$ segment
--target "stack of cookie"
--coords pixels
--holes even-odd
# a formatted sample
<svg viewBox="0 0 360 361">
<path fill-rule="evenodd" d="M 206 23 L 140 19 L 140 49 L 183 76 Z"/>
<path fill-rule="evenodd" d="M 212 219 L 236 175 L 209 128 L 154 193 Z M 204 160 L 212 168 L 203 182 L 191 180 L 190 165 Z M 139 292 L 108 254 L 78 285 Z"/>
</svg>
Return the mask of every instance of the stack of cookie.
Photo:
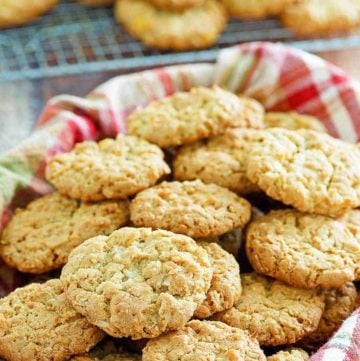
<svg viewBox="0 0 360 361">
<path fill-rule="evenodd" d="M 265 351 L 269 360 L 308 360 L 306 349 L 317 347 L 329 338 L 356 306 L 356 290 L 353 282 L 360 279 L 360 212 L 356 208 L 360 206 L 360 150 L 355 146 L 330 137 L 323 126 L 316 118 L 295 113 L 265 113 L 264 108 L 254 99 L 237 96 L 217 87 L 205 88 L 199 87 L 158 100 L 133 112 L 127 120 L 128 135 L 120 135 L 116 138 L 78 144 L 71 152 L 57 155 L 51 159 L 46 168 L 46 176 L 56 189 L 54 193 L 37 199 L 23 209 L 18 209 L 4 230 L 0 241 L 0 255 L 7 264 L 23 272 L 38 274 L 61 269 L 60 277 L 19 288 L 0 301 L 0 356 L 11 361 L 40 360 L 109 361 L 113 360 L 178 361 L 237 360 L 241 361 L 266 360 Z"/>
<path fill-rule="evenodd" d="M 115 7 L 115 16 L 118 22 L 122 24 L 127 31 L 134 36 L 150 47 L 167 50 L 186 50 L 207 48 L 214 44 L 225 27 L 227 22 L 227 15 L 224 6 L 216 0 L 117 0 Z"/>
</svg>

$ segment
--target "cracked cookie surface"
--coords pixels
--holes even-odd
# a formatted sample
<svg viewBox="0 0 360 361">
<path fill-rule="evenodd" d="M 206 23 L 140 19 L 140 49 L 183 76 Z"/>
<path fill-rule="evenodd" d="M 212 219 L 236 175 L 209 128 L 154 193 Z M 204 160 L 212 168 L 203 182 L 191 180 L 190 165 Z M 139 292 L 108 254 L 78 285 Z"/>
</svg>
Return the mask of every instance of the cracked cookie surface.
<svg viewBox="0 0 360 361">
<path fill-rule="evenodd" d="M 69 197 L 86 201 L 97 201 L 107 199 L 123 199 L 155 184 L 158 179 L 171 171 L 164 160 L 164 153 L 156 146 L 138 137 L 119 135 L 116 139 L 105 139 L 99 142 L 87 141 L 77 144 L 72 151 L 57 155 L 51 159 L 46 168 L 46 178 L 57 188 L 59 192 Z"/>
<path fill-rule="evenodd" d="M 108 234 L 129 222 L 129 217 L 128 201 L 105 201 L 97 203 L 84 203 L 62 196 L 56 192 L 37 199 L 29 204 L 26 208 L 17 210 L 5 228 L 0 239 L 0 255 L 7 264 L 23 272 L 34 273 L 43 273 L 60 267 L 66 263 L 68 255 L 78 245 L 89 238 L 103 234 Z"/>
<path fill-rule="evenodd" d="M 271 197 L 284 203 L 292 206 L 303 212 L 322 214 L 334 217 L 341 216 L 346 210 L 360 206 L 360 151 L 355 145 L 333 138 L 326 134 L 304 129 L 295 131 L 279 128 L 274 128 L 257 132 L 249 148 L 247 174 L 248 178 Z"/>
<path fill-rule="evenodd" d="M 194 316 L 200 318 L 209 318 L 212 314 L 226 310 L 232 307 L 239 298 L 241 294 L 241 285 L 239 265 L 233 256 L 224 250 L 218 245 L 216 243 L 198 242 L 208 253 L 213 270 L 213 274 L 210 287 L 207 293 L 206 298 L 202 304 L 196 309 Z"/>
<path fill-rule="evenodd" d="M 86 352 L 103 338 L 103 332 L 96 327 L 88 323 L 86 319 L 74 310 L 66 298 L 60 280 L 54 279 L 42 284 L 32 284 L 16 290 L 0 301 L 0 356 L 10 361 L 46 361 L 50 360 L 61 361 L 73 355 Z"/>
<path fill-rule="evenodd" d="M 249 106 L 247 101 L 240 98 L 235 95 L 216 86 L 212 88 L 197 87 L 191 89 L 190 92 L 178 92 L 171 96 L 152 102 L 144 108 L 137 110 L 130 115 L 128 119 L 128 131 L 162 147 L 176 146 L 191 143 L 201 139 L 217 135 L 225 132 L 227 128 L 263 128 L 263 111 L 255 109 Z"/>
<path fill-rule="evenodd" d="M 133 199 L 130 205 L 131 220 L 136 226 L 143 227 L 159 228 L 196 238 L 217 236 L 230 231 L 235 228 L 244 226 L 250 220 L 251 212 L 251 205 L 244 199 L 229 190 L 214 184 L 204 184 L 199 180 L 194 181 L 174 182 L 165 182 L 141 192 Z"/>
<path fill-rule="evenodd" d="M 216 319 L 234 327 L 248 330 L 259 341 L 260 345 L 273 346 L 293 343 L 299 340 L 316 329 L 319 323 L 324 307 L 324 302 L 321 296 L 318 296 L 316 290 L 307 290 L 294 288 L 278 281 L 252 273 L 251 274 L 241 274 L 242 290 L 242 295 L 232 308 L 228 310 L 215 315 Z"/>
<path fill-rule="evenodd" d="M 265 128 L 285 128 L 291 130 L 308 129 L 320 132 L 326 133 L 327 131 L 325 127 L 321 121 L 317 118 L 312 116 L 295 112 L 267 112 L 264 117 Z"/>
<path fill-rule="evenodd" d="M 142 0 L 117 0 L 115 7 L 115 17 L 131 35 L 151 47 L 166 50 L 185 50 L 206 48 L 214 44 L 226 25 L 227 19 L 227 14 L 222 4 L 215 0 L 206 0 L 197 6 L 186 9 L 182 11 L 161 9 L 155 6 L 150 2 Z"/>
<path fill-rule="evenodd" d="M 239 194 L 245 194 L 259 191 L 260 189 L 247 178 L 246 173 L 247 147 L 252 136 L 257 133 L 255 130 L 245 129 L 229 129 L 226 133 L 212 138 L 199 141 L 182 147 L 177 154 L 173 164 L 175 180 L 186 180 L 199 179 L 206 183 L 213 183 L 231 190 Z"/>
<path fill-rule="evenodd" d="M 126 227 L 114 232 L 109 236 L 98 236 L 83 243 L 72 252 L 61 274 L 61 279 L 65 285 L 67 296 L 74 308 L 91 322 L 115 337 L 131 337 L 132 339 L 153 338 L 165 332 L 181 328 L 193 315 L 198 306 L 205 300 L 210 284 L 213 271 L 207 252 L 188 237 L 161 230 L 153 231 L 148 228 L 134 228 Z"/>
<path fill-rule="evenodd" d="M 261 217 L 249 225 L 246 236 L 246 251 L 250 262 L 257 272 L 276 278 L 296 287 L 305 288 L 314 288 L 318 287 L 331 288 L 340 287 L 349 281 L 353 281 L 360 268 L 360 244 L 346 225 L 329 217 L 301 213 L 294 210 L 279 210 L 270 212 L 268 215 Z"/>
<path fill-rule="evenodd" d="M 256 340 L 250 337 L 248 333 L 239 329 L 231 327 L 221 322 L 192 320 L 188 323 L 182 329 L 149 341 L 143 352 L 143 361 L 206 361 L 210 360 L 225 361 L 239 360 L 240 361 L 265 361 L 266 359 L 264 354 Z"/>
</svg>

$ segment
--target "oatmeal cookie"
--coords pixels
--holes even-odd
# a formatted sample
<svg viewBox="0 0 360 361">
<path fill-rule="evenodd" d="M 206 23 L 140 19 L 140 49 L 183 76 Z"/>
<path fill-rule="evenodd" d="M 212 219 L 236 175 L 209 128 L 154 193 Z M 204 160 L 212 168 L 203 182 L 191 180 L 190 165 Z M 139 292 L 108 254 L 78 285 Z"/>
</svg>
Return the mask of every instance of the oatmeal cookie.
<svg viewBox="0 0 360 361">
<path fill-rule="evenodd" d="M 251 213 L 251 205 L 244 199 L 229 190 L 213 184 L 205 184 L 198 180 L 193 181 L 177 182 L 165 182 L 141 192 L 133 199 L 130 205 L 131 220 L 137 227 L 150 227 L 155 229 L 159 228 L 196 238 L 217 236 L 230 231 L 235 228 L 245 226 L 250 219 Z"/>
<path fill-rule="evenodd" d="M 191 8 L 202 4 L 206 1 L 204 0 L 147 0 L 155 6 L 161 9 L 170 10 L 183 10 Z"/>
<path fill-rule="evenodd" d="M 242 289 L 242 294 L 240 298 L 231 309 L 215 315 L 216 319 L 225 323 L 231 326 L 247 330 L 259 341 L 260 345 L 274 346 L 294 343 L 315 330 L 319 324 L 320 318 L 324 309 L 324 302 L 322 297 L 318 295 L 316 290 L 308 290 L 293 288 L 279 281 L 258 275 L 254 273 L 241 275 Z"/>
<path fill-rule="evenodd" d="M 308 361 L 310 358 L 307 352 L 299 348 L 290 348 L 290 349 L 282 351 L 277 352 L 277 353 L 272 355 L 272 356 L 267 357 L 267 361 Z"/>
<path fill-rule="evenodd" d="M 0 239 L 0 255 L 7 264 L 23 272 L 32 273 L 43 273 L 60 267 L 65 264 L 71 251 L 81 243 L 89 238 L 99 235 L 108 234 L 128 223 L 129 219 L 128 201 L 105 201 L 97 203 L 83 203 L 63 196 L 56 192 L 36 199 L 23 209 L 17 209 L 12 218 L 5 228 Z"/>
<path fill-rule="evenodd" d="M 164 175 L 170 173 L 170 169 L 163 159 L 163 152 L 156 146 L 142 139 L 132 136 L 119 135 L 116 139 L 105 139 L 97 143 L 92 141 L 78 143 L 72 151 L 57 155 L 51 159 L 46 169 L 46 178 L 64 195 L 76 199 L 80 199 L 84 201 L 97 201 L 105 199 L 124 199 L 156 183 L 156 181 Z"/>
<path fill-rule="evenodd" d="M 351 281 L 341 287 L 336 289 L 330 289 L 324 290 L 325 300 L 325 309 L 320 321 L 318 328 L 312 333 L 306 337 L 305 337 L 303 341 L 310 344 L 318 344 L 327 341 L 332 335 L 340 327 L 342 323 L 356 308 L 356 300 L 357 294 L 355 286 Z"/>
<path fill-rule="evenodd" d="M 191 143 L 201 139 L 217 135 L 225 132 L 227 128 L 263 128 L 263 120 L 262 113 L 257 111 L 249 111 L 248 107 L 248 103 L 235 95 L 216 86 L 212 88 L 197 87 L 188 92 L 178 92 L 173 95 L 153 102 L 144 108 L 137 110 L 131 114 L 127 121 L 128 131 L 132 134 L 137 135 L 161 147 L 168 147 Z"/>
<path fill-rule="evenodd" d="M 183 327 L 203 301 L 210 286 L 213 271 L 207 252 L 188 237 L 161 230 L 153 231 L 148 228 L 134 228 L 126 227 L 114 232 L 109 236 L 99 236 L 91 239 L 78 246 L 70 255 L 69 260 L 63 269 L 61 279 L 65 285 L 67 296 L 74 308 L 91 322 L 104 330 L 110 335 L 116 337 L 129 337 L 136 339 L 156 337 L 162 333 Z"/>
<path fill-rule="evenodd" d="M 104 334 L 96 327 L 88 323 L 86 319 L 75 311 L 67 301 L 60 280 L 54 279 L 42 284 L 33 284 L 17 289 L 6 297 L 0 300 L 0 356 L 10 361 L 27 361 L 31 360 L 42 361 L 62 361 L 73 355 L 86 352 L 103 338 Z"/>
<path fill-rule="evenodd" d="M 349 281 L 353 281 L 360 267 L 360 244 L 345 224 L 329 217 L 302 213 L 292 210 L 273 211 L 251 223 L 247 229 L 246 240 L 246 252 L 251 264 L 257 272 L 273 277 L 296 287 L 303 288 L 314 288 L 318 287 L 331 288 L 339 288 Z"/>
<path fill-rule="evenodd" d="M 276 16 L 283 12 L 283 10 L 297 0 L 221 0 L 232 17 L 260 19 L 273 16 Z"/>
<path fill-rule="evenodd" d="M 213 274 L 210 288 L 207 293 L 206 300 L 196 309 L 194 316 L 198 318 L 208 318 L 213 314 L 231 308 L 241 295 L 241 286 L 239 265 L 231 254 L 228 253 L 215 243 L 199 242 L 198 244 L 202 246 L 207 252 L 210 257 L 213 269 Z"/>
<path fill-rule="evenodd" d="M 229 129 L 225 134 L 216 136 L 212 138 L 201 140 L 195 143 L 184 146 L 180 149 L 173 164 L 174 174 L 175 179 L 180 180 L 188 180 L 199 179 L 206 183 L 213 183 L 231 190 L 239 194 L 244 194 L 258 192 L 260 189 L 247 178 L 246 173 L 247 147 L 251 138 L 258 131 L 249 129 Z"/>
<path fill-rule="evenodd" d="M 46 12 L 53 8 L 58 4 L 58 0 L 1 0 L 0 5 L 0 27 L 9 27 L 21 25 L 25 24 L 34 20 Z"/>
<path fill-rule="evenodd" d="M 325 127 L 321 121 L 315 117 L 308 115 L 302 114 L 295 112 L 267 112 L 264 118 L 265 128 L 285 128 L 291 130 L 308 129 L 324 133 L 328 132 Z"/>
<path fill-rule="evenodd" d="M 295 131 L 279 128 L 274 128 L 262 131 L 258 131 L 249 147 L 247 174 L 248 178 L 262 189 L 267 195 L 286 204 L 294 207 L 301 211 L 326 215 L 334 217 L 341 216 L 347 209 L 354 208 L 360 205 L 360 151 L 355 145 L 333 138 L 326 134 L 304 129 Z"/>
<path fill-rule="evenodd" d="M 357 0 L 307 0 L 300 0 L 291 5 L 286 7 L 281 17 L 282 23 L 293 31 L 298 35 L 304 37 L 314 37 L 339 33 L 346 33 L 351 31 L 360 25 L 360 2 Z"/>
<path fill-rule="evenodd" d="M 228 360 L 261 361 L 266 361 L 264 353 L 260 348 L 258 342 L 254 339 L 246 332 L 237 328 L 231 327 L 221 322 L 193 320 L 180 330 L 163 335 L 158 338 L 149 341 L 143 352 L 143 361 L 189 361 Z"/>
<path fill-rule="evenodd" d="M 138 39 L 150 47 L 167 50 L 174 50 L 181 51 L 195 49 L 207 48 L 214 44 L 225 27 L 227 22 L 227 14 L 222 4 L 215 0 L 205 0 L 201 5 L 180 11 L 159 9 L 150 2 L 143 0 L 117 0 L 115 8 L 115 17 L 131 35 Z"/>
</svg>

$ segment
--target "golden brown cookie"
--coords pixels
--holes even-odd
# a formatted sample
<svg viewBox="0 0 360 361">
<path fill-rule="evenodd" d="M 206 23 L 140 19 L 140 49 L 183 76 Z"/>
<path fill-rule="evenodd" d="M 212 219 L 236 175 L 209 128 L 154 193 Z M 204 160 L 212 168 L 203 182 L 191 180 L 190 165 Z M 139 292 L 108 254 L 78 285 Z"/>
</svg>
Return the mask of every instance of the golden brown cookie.
<svg viewBox="0 0 360 361">
<path fill-rule="evenodd" d="M 77 0 L 77 2 L 88 5 L 97 6 L 109 6 L 113 4 L 114 4 L 115 0 Z"/>
<path fill-rule="evenodd" d="M 231 16 L 241 18 L 248 18 L 259 19 L 278 15 L 284 11 L 290 4 L 297 0 L 221 0 L 225 6 Z"/>
<path fill-rule="evenodd" d="M 325 300 L 325 309 L 320 321 L 318 328 L 312 333 L 306 337 L 305 337 L 303 341 L 310 344 L 318 344 L 327 341 L 332 335 L 340 327 L 343 322 L 356 308 L 356 300 L 357 294 L 355 286 L 351 281 L 341 287 L 336 289 L 330 289 L 324 290 Z"/>
<path fill-rule="evenodd" d="M 221 322 L 193 320 L 180 330 L 159 337 L 149 341 L 143 352 L 143 361 L 205 361 L 214 360 L 265 361 L 265 356 L 259 346 L 258 342 L 254 339 L 246 332 L 237 328 L 230 327 Z"/>
<path fill-rule="evenodd" d="M 202 246 L 207 252 L 210 258 L 213 270 L 213 274 L 210 288 L 207 293 L 206 300 L 196 309 L 194 316 L 198 318 L 209 318 L 212 314 L 226 310 L 232 307 L 239 298 L 241 294 L 241 286 L 239 265 L 231 254 L 228 253 L 215 243 L 199 242 L 198 244 Z"/>
<path fill-rule="evenodd" d="M 279 281 L 258 275 L 254 273 L 241 275 L 242 289 L 242 295 L 232 308 L 228 310 L 215 315 L 216 319 L 225 323 L 231 326 L 247 330 L 259 341 L 260 345 L 272 346 L 290 344 L 294 343 L 315 330 L 319 324 L 320 318 L 324 309 L 324 302 L 322 297 L 318 295 L 316 290 L 307 290 L 291 287 Z"/>
<path fill-rule="evenodd" d="M 308 361 L 310 358 L 307 352 L 299 348 L 290 348 L 290 349 L 282 351 L 277 352 L 277 353 L 267 357 L 267 361 Z"/>
<path fill-rule="evenodd" d="M 258 187 L 249 181 L 246 175 L 247 157 L 248 152 L 247 147 L 251 138 L 257 131 L 249 129 L 229 129 L 225 134 L 202 140 L 182 147 L 176 156 L 173 166 L 175 179 L 180 180 L 188 180 L 199 179 L 206 183 L 213 183 L 231 190 L 239 194 L 245 194 L 259 191 Z"/>
<path fill-rule="evenodd" d="M 46 168 L 46 177 L 63 195 L 76 199 L 80 199 L 84 201 L 96 201 L 106 199 L 124 199 L 156 183 L 156 181 L 164 175 L 170 173 L 170 169 L 163 159 L 163 152 L 155 145 L 151 144 L 144 140 L 133 136 L 118 135 L 116 139 L 105 139 L 97 143 L 92 141 L 78 143 L 72 151 L 57 155 L 51 159 Z"/>
<path fill-rule="evenodd" d="M 212 184 L 205 184 L 198 180 L 193 181 L 177 182 L 165 182 L 141 192 L 133 199 L 130 205 L 131 220 L 137 227 L 150 227 L 154 229 L 159 228 L 196 238 L 217 236 L 230 231 L 235 228 L 245 226 L 250 219 L 251 213 L 251 205 L 244 199 L 238 196 L 234 193 L 222 187 Z"/>
<path fill-rule="evenodd" d="M 73 355 L 86 352 L 103 338 L 104 334 L 96 327 L 89 324 L 87 320 L 73 309 L 66 299 L 60 280 L 55 279 L 42 284 L 32 284 L 16 290 L 0 301 L 0 356 L 10 361 L 27 361 L 31 360 L 44 361 L 52 360 L 57 361 L 64 360 Z"/>
<path fill-rule="evenodd" d="M 59 0 L 0 0 L 0 27 L 9 27 L 21 25 L 25 24 L 34 20 L 57 5 Z"/>
<path fill-rule="evenodd" d="M 295 112 L 269 112 L 265 114 L 264 120 L 265 124 L 265 128 L 285 128 L 291 130 L 308 129 L 320 132 L 326 133 L 327 131 L 325 127 L 321 121 L 315 117 L 308 115 L 302 114 Z"/>
<path fill-rule="evenodd" d="M 205 300 L 210 284 L 213 271 L 207 252 L 188 237 L 161 230 L 153 231 L 148 228 L 136 228 L 124 227 L 108 236 L 99 236 L 91 239 L 78 246 L 70 255 L 69 260 L 63 269 L 61 279 L 65 285 L 67 296 L 74 308 L 88 319 L 92 323 L 98 326 L 114 337 L 130 337 L 134 339 L 155 337 L 165 332 L 181 328 L 193 315 L 198 306 Z"/>
<path fill-rule="evenodd" d="M 155 6 L 162 9 L 169 10 L 183 10 L 191 8 L 202 4 L 206 1 L 204 0 L 147 0 Z"/>
<path fill-rule="evenodd" d="M 158 8 L 151 3 L 145 0 L 117 0 L 115 8 L 115 18 L 130 34 L 150 47 L 166 50 L 174 50 L 181 51 L 206 48 L 214 44 L 225 27 L 227 22 L 227 14 L 222 4 L 216 0 L 206 0 L 200 5 L 182 11 L 170 10 L 166 10 Z"/>
<path fill-rule="evenodd" d="M 308 0 L 300 0 L 285 8 L 281 18 L 283 24 L 299 35 L 305 37 L 315 37 L 325 35 L 348 32 L 353 30 L 360 25 L 360 4 L 358 0 Z"/>
<path fill-rule="evenodd" d="M 227 128 L 263 128 L 263 117 L 261 112 L 251 111 L 247 108 L 246 102 L 235 95 L 216 86 L 212 88 L 197 87 L 188 92 L 178 92 L 173 95 L 153 102 L 144 108 L 136 110 L 128 119 L 128 131 L 162 147 L 176 146 L 191 143 L 198 140 L 220 134 L 225 132 Z"/>
<path fill-rule="evenodd" d="M 329 217 L 302 213 L 292 210 L 273 211 L 251 223 L 247 229 L 246 240 L 246 251 L 250 262 L 257 272 L 273 277 L 296 287 L 305 288 L 313 288 L 317 287 L 332 288 L 340 287 L 349 281 L 353 281 L 360 267 L 360 244 L 346 225 Z"/>
<path fill-rule="evenodd" d="M 326 134 L 304 129 L 295 131 L 279 128 L 275 128 L 257 132 L 252 139 L 252 143 L 249 147 L 247 175 L 250 180 L 257 185 L 269 196 L 301 211 L 326 215 L 335 217 L 340 216 L 348 209 L 355 208 L 360 205 L 360 151 L 355 145 L 333 138 Z"/>
<path fill-rule="evenodd" d="M 97 203 L 83 203 L 63 196 L 56 192 L 39 198 L 32 202 L 25 209 L 17 209 L 12 218 L 5 228 L 0 239 L 0 255 L 7 264 L 23 272 L 32 273 L 44 273 L 50 270 L 58 268 L 65 264 L 71 251 L 81 243 L 89 238 L 102 234 L 106 235 L 128 223 L 129 219 L 128 201 L 105 201 Z"/>
</svg>

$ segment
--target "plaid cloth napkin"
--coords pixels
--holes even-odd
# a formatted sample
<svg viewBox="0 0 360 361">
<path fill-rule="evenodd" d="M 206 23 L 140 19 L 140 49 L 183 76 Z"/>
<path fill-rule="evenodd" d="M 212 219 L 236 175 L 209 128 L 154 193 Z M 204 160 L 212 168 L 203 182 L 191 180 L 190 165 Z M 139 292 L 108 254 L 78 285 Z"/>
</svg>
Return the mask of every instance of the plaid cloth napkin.
<svg viewBox="0 0 360 361">
<path fill-rule="evenodd" d="M 30 200 L 53 190 L 43 179 L 45 166 L 50 158 L 58 153 L 69 151 L 76 142 L 104 137 L 111 137 L 126 130 L 126 119 L 136 106 L 147 104 L 151 100 L 166 96 L 180 90 L 187 90 L 196 85 L 208 86 L 218 84 L 236 93 L 242 93 L 255 98 L 264 104 L 267 110 L 294 110 L 314 115 L 322 120 L 331 134 L 350 142 L 357 142 L 360 138 L 360 84 L 351 79 L 341 70 L 317 57 L 295 49 L 276 44 L 257 42 L 242 45 L 221 51 L 215 64 L 200 64 L 166 67 L 129 75 L 116 77 L 101 85 L 85 98 L 81 98 L 68 95 L 60 95 L 50 100 L 39 119 L 37 130 L 25 141 L 17 147 L 0 158 L 0 230 L 6 224 L 15 208 L 27 204 Z M 312 356 L 311 361 L 360 361 L 360 308 L 346 321 L 341 328 L 328 343 Z M 0 265 L 0 296 L 29 281 L 29 277 L 10 270 L 4 265 Z"/>
</svg>

